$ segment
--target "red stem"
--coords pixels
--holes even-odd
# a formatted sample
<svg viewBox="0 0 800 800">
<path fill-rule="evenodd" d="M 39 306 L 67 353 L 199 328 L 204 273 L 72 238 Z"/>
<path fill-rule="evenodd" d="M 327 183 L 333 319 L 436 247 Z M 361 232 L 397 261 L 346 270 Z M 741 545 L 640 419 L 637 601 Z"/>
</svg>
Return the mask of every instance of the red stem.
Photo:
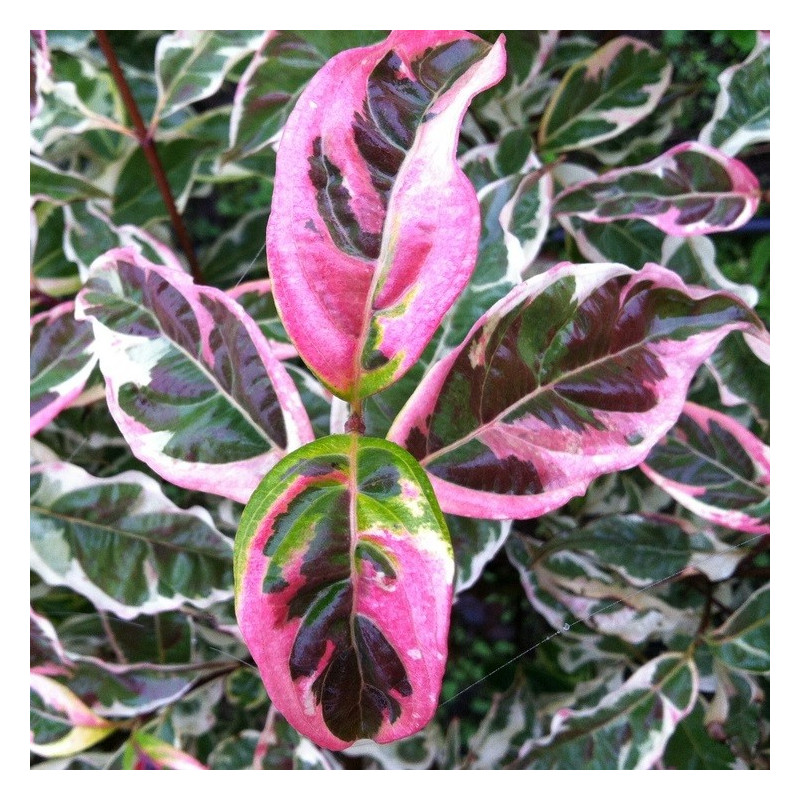
<svg viewBox="0 0 800 800">
<path fill-rule="evenodd" d="M 173 227 L 181 247 L 187 258 L 195 282 L 203 283 L 202 273 L 190 238 L 182 218 L 178 211 L 164 170 L 157 153 L 154 141 L 149 134 L 129 86 L 105 31 L 95 30 L 95 36 L 108 64 L 134 128 L 136 137 L 142 148 L 167 210 Z"/>
</svg>

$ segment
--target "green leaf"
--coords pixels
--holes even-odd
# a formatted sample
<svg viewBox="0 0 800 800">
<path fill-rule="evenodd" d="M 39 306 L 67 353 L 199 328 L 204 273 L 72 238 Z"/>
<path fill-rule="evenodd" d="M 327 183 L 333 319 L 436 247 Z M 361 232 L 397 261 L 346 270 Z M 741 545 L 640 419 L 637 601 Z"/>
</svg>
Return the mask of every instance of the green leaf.
<svg viewBox="0 0 800 800">
<path fill-rule="evenodd" d="M 211 96 L 220 88 L 225 77 L 232 66 L 249 52 L 256 48 L 261 35 L 259 31 L 179 31 L 161 38 L 156 46 L 156 72 L 159 93 L 158 104 L 153 116 L 153 128 L 162 119 L 195 102 Z"/>
<path fill-rule="evenodd" d="M 49 583 L 70 586 L 97 605 L 130 620 L 139 614 L 177 608 L 187 601 L 202 608 L 231 594 L 231 542 L 217 532 L 206 510 L 195 508 L 185 512 L 166 499 L 156 481 L 140 473 L 129 472 L 107 479 L 95 478 L 77 466 L 61 462 L 49 462 L 33 467 L 31 506 L 31 567 Z"/>
<path fill-rule="evenodd" d="M 702 705 L 698 703 L 687 717 L 680 722 L 668 744 L 664 756 L 664 762 L 667 767 L 678 769 L 731 769 L 734 761 L 734 755 L 726 745 L 710 736 L 704 723 L 704 711 Z"/>
<path fill-rule="evenodd" d="M 108 197 L 106 193 L 79 175 L 71 172 L 58 169 L 46 161 L 35 156 L 31 155 L 30 160 L 30 195 L 32 199 L 45 199 L 58 203 L 70 203 L 77 199 Z"/>
<path fill-rule="evenodd" d="M 154 221 L 168 218 L 168 212 L 149 166 L 143 148 L 136 148 L 125 163 L 115 186 L 112 219 L 117 225 L 128 224 L 143 226 Z M 195 178 L 199 159 L 207 144 L 195 139 L 180 139 L 156 144 L 156 149 L 167 178 L 173 196 L 180 211 L 184 206 Z"/>
<path fill-rule="evenodd" d="M 682 654 L 665 653 L 637 670 L 620 688 L 604 696 L 596 706 L 575 711 L 567 707 L 555 712 L 549 735 L 534 739 L 511 767 L 534 769 L 649 769 L 660 759 L 678 723 L 691 712 L 697 699 L 699 678 L 695 664 Z"/>
<path fill-rule="evenodd" d="M 708 636 L 707 640 L 715 655 L 731 669 L 752 673 L 769 673 L 770 665 L 770 593 L 768 584 L 757 591 L 718 629 Z"/>
</svg>

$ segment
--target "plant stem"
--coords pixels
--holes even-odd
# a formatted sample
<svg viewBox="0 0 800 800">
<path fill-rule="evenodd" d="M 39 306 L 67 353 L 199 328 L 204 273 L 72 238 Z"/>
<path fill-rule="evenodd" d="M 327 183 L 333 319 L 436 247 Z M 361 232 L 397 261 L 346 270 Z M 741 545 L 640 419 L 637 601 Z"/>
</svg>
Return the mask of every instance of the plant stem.
<svg viewBox="0 0 800 800">
<path fill-rule="evenodd" d="M 120 665 L 129 663 L 113 632 L 106 612 L 101 609 L 98 609 L 98 613 L 101 621 L 101 623 L 110 645 Z"/>
<path fill-rule="evenodd" d="M 181 247 L 188 260 L 193 278 L 198 283 L 202 283 L 202 274 L 190 237 L 180 214 L 177 209 L 167 177 L 156 150 L 155 144 L 145 125 L 138 107 L 106 33 L 102 30 L 95 30 L 95 36 L 108 64 L 114 80 L 120 92 L 124 104 L 133 124 L 137 140 L 142 148 L 167 210 L 173 227 Z"/>
</svg>

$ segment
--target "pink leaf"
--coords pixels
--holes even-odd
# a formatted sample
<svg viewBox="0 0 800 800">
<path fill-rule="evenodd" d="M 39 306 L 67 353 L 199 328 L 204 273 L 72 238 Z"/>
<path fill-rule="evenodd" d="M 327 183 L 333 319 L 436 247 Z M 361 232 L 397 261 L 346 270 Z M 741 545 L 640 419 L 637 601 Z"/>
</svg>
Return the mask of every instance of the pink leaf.
<svg viewBox="0 0 800 800">
<path fill-rule="evenodd" d="M 275 194 L 267 232 L 268 259 L 278 308 L 288 332 L 305 361 L 330 390 L 346 399 L 368 396 L 394 382 L 413 365 L 474 269 L 480 228 L 480 215 L 474 189 L 455 161 L 458 132 L 468 104 L 475 94 L 499 81 L 505 72 L 503 37 L 492 47 L 473 35 L 457 31 L 397 31 L 381 44 L 343 52 L 335 57 L 313 78 L 288 120 L 278 151 Z"/>
<path fill-rule="evenodd" d="M 563 264 L 518 286 L 480 318 L 461 345 L 429 371 L 392 426 L 388 438 L 406 447 L 427 470 L 445 512 L 495 519 L 534 517 L 548 512 L 584 491 L 595 477 L 639 464 L 680 415 L 691 377 L 730 330 L 759 330 L 761 325 L 754 313 L 734 296 L 686 286 L 673 272 L 649 263 L 639 273 L 617 264 Z"/>
<path fill-rule="evenodd" d="M 595 179 L 570 185 L 555 200 L 554 213 L 579 217 L 590 222 L 605 223 L 621 219 L 643 219 L 669 235 L 688 236 L 732 230 L 745 224 L 757 210 L 761 195 L 758 179 L 744 164 L 707 145 L 686 141 L 644 165 L 612 170 Z"/>
<path fill-rule="evenodd" d="M 770 449 L 739 423 L 722 413 L 691 403 L 686 403 L 676 424 L 654 448 L 640 467 L 649 478 L 683 506 L 704 519 L 729 528 L 754 533 L 769 533 L 769 513 Z"/>
</svg>

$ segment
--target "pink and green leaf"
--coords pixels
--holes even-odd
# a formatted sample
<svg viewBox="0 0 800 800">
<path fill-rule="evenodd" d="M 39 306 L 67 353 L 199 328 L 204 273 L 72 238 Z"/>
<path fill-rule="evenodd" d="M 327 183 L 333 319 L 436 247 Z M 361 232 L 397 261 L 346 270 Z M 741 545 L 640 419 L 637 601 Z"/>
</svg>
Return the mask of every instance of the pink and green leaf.
<svg viewBox="0 0 800 800">
<path fill-rule="evenodd" d="M 297 349 L 292 345 L 278 314 L 269 279 L 262 279 L 240 284 L 226 293 L 238 302 L 256 323 L 269 342 L 276 357 L 282 360 L 293 358 L 297 356 Z"/>
<path fill-rule="evenodd" d="M 236 539 L 234 566 L 237 616 L 242 634 L 256 662 L 272 702 L 296 729 L 320 746 L 339 750 L 364 737 L 384 743 L 413 734 L 427 724 L 436 709 L 445 662 L 454 569 L 451 543 L 436 498 L 423 471 L 405 451 L 383 440 L 345 434 L 323 438 L 290 454 L 267 475 L 246 507 Z"/>
<path fill-rule="evenodd" d="M 46 758 L 52 758 L 68 756 L 86 749 L 105 738 L 116 730 L 116 725 L 94 713 L 68 688 L 54 679 L 41 674 L 30 672 L 30 749 L 33 754 Z"/>
<path fill-rule="evenodd" d="M 50 310 L 30 317 L 30 436 L 34 435 L 74 401 L 81 393 L 97 360 L 91 327 L 88 323 L 74 319 L 74 302 L 65 302 Z"/>
<path fill-rule="evenodd" d="M 770 140 L 770 42 L 768 33 L 758 32 L 756 46 L 744 63 L 726 68 L 719 76 L 720 90 L 711 120 L 700 132 L 699 141 L 717 148 L 728 155 L 733 156 L 749 145 Z"/>
<path fill-rule="evenodd" d="M 393 425 L 387 438 L 407 448 L 428 471 L 442 507 L 448 513 L 499 519 L 536 517 L 554 509 L 585 490 L 597 476 L 638 465 L 679 417 L 693 373 L 732 330 L 763 331 L 756 315 L 734 296 L 688 287 L 672 272 L 651 263 L 637 273 L 619 264 L 575 265 L 564 263 L 517 286 L 477 322 L 462 344 L 430 370 Z"/>
<path fill-rule="evenodd" d="M 572 65 L 562 80 L 547 107 L 539 129 L 539 146 L 542 151 L 565 151 L 586 147 L 614 137 L 627 130 L 653 111 L 669 84 L 672 71 L 671 65 L 662 54 L 643 42 L 624 36 L 613 40 L 586 59 Z"/>
<path fill-rule="evenodd" d="M 254 321 L 226 294 L 214 288 L 195 285 L 187 274 L 149 263 L 131 248 L 112 250 L 94 264 L 89 280 L 77 300 L 78 316 L 92 321 L 101 368 L 106 379 L 108 407 L 135 455 L 166 479 L 185 488 L 207 491 L 245 503 L 265 472 L 289 450 L 314 437 L 295 386 Z"/>
<path fill-rule="evenodd" d="M 279 147 L 275 194 L 267 232 L 268 261 L 277 304 L 288 332 L 306 362 L 328 388 L 345 399 L 365 398 L 395 381 L 412 366 L 473 272 L 479 235 L 479 212 L 475 195 L 455 159 L 458 131 L 471 97 L 501 79 L 505 64 L 502 40 L 493 47 L 464 32 L 399 31 L 379 45 L 339 53 L 314 77 L 290 116 Z"/>
<path fill-rule="evenodd" d="M 642 471 L 680 504 L 699 516 L 719 525 L 751 533 L 769 533 L 769 515 L 770 449 L 737 421 L 722 413 L 691 403 L 686 403 L 676 424 L 653 449 L 641 465 Z"/>
<path fill-rule="evenodd" d="M 337 31 L 335 38 L 327 31 L 266 31 L 256 52 L 237 85 L 230 117 L 230 139 L 229 150 L 224 157 L 227 161 L 239 160 L 256 153 L 277 139 L 295 103 L 308 82 L 330 57 L 344 49 L 371 44 L 386 36 L 376 31 Z"/>
<path fill-rule="evenodd" d="M 202 608 L 231 595 L 231 548 L 229 540 L 216 530 L 207 511 L 198 507 L 184 511 L 165 498 L 157 482 L 141 473 L 127 472 L 111 478 L 95 478 L 77 466 L 58 461 L 46 461 L 31 468 L 31 568 L 51 585 L 66 585 L 91 600 L 99 608 L 111 611 L 124 619 L 179 607 L 187 602 Z"/>
<path fill-rule="evenodd" d="M 686 236 L 727 231 L 740 227 L 751 218 L 757 209 L 761 194 L 758 179 L 744 164 L 710 147 L 694 142 L 687 142 L 674 147 L 645 165 L 612 170 L 595 180 L 570 185 L 555 198 L 553 212 L 559 215 L 576 216 L 594 223 L 604 223 L 624 219 L 643 219 L 669 235 Z"/>
</svg>

